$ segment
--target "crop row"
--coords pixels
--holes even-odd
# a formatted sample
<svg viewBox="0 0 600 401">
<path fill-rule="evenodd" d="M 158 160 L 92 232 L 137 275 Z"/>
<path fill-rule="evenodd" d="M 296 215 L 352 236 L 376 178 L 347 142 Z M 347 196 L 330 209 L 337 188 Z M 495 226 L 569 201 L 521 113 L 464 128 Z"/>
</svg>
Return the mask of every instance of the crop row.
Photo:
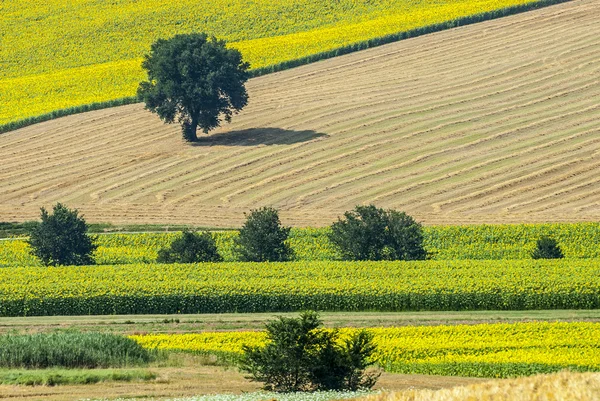
<svg viewBox="0 0 600 401">
<path fill-rule="evenodd" d="M 529 259 L 537 239 L 544 235 L 551 236 L 557 240 L 567 258 L 600 258 L 600 223 L 562 223 L 557 224 L 487 225 L 443 226 L 424 227 L 425 247 L 432 260 L 475 259 Z M 97 242 L 99 246 L 95 254 L 96 263 L 103 264 L 151 263 L 155 261 L 158 250 L 169 245 L 180 234 L 172 233 L 146 233 L 142 234 L 108 234 L 98 236 Z M 339 256 L 327 237 L 328 228 L 304 228 L 292 230 L 288 241 L 295 254 L 295 261 L 337 260 Z M 0 241 L 0 266 L 30 266 L 39 265 L 38 261 L 28 253 L 28 247 L 22 239 L 11 241 Z M 226 261 L 234 261 L 233 242 L 238 232 L 214 232 L 219 252 Z"/>
<path fill-rule="evenodd" d="M 199 8 L 197 0 L 184 0 L 174 3 L 155 0 L 112 2 L 81 1 L 76 4 L 65 0 L 60 0 L 47 4 L 16 2 L 3 5 L 0 21 L 6 32 L 0 52 L 0 59 L 9 60 L 0 72 L 0 98 L 6 99 L 0 106 L 0 124 L 14 122 L 43 114 L 93 103 L 109 102 L 134 95 L 137 85 L 142 78 L 141 58 L 155 40 L 181 33 L 203 31 L 234 43 L 254 69 L 289 63 L 316 55 L 317 59 L 352 50 L 352 44 L 361 43 L 370 46 L 394 40 L 396 34 L 455 20 L 464 17 L 501 9 L 561 1 L 503 0 L 441 0 L 436 2 L 407 0 L 398 1 L 358 2 L 351 0 L 328 2 L 317 0 L 282 0 L 273 2 L 206 0 Z"/>
<path fill-rule="evenodd" d="M 310 309 L 336 311 L 479 310 L 576 309 L 600 308 L 600 265 L 597 260 L 557 260 L 516 261 L 337 262 L 238 263 L 176 264 L 172 265 L 142 264 L 103 266 L 27 267 L 0 269 L 0 316 L 183 313 L 208 313 L 294 311 Z"/>
<path fill-rule="evenodd" d="M 506 377 L 554 372 L 565 369 L 580 371 L 600 371 L 600 323 L 561 323 L 529 322 L 529 323 L 440 326 L 412 326 L 392 328 L 375 328 L 367 330 L 374 334 L 374 341 L 378 348 L 373 358 L 379 366 L 390 372 L 483 377 Z M 147 348 L 185 351 L 204 354 L 214 354 L 225 359 L 233 360 L 242 353 L 242 345 L 263 345 L 266 340 L 265 332 L 207 332 L 198 334 L 156 334 L 131 336 L 139 343 Z M 342 337 L 358 329 L 341 329 Z"/>
</svg>

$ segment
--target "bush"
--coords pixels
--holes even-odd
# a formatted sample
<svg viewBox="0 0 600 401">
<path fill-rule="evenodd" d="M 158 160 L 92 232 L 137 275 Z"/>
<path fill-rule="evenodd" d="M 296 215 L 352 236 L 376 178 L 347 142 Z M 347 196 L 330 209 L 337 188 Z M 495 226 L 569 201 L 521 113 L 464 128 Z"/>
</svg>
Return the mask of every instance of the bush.
<svg viewBox="0 0 600 401">
<path fill-rule="evenodd" d="M 556 240 L 552 238 L 544 236 L 539 239 L 536 244 L 536 248 L 532 251 L 532 259 L 559 259 L 564 257 L 563 253 Z"/>
<path fill-rule="evenodd" d="M 207 232 L 200 234 L 188 231 L 184 231 L 181 237 L 177 238 L 171 243 L 170 247 L 159 250 L 157 261 L 159 263 L 186 263 L 209 262 L 219 262 L 224 259 L 219 255 L 215 241 L 211 233 Z"/>
<path fill-rule="evenodd" d="M 0 336 L 0 367 L 7 368 L 41 369 L 51 367 L 78 368 L 119 367 L 141 365 L 147 364 L 152 358 L 151 354 L 132 339 L 119 335 L 103 333 L 84 333 L 42 333 L 22 335 L 14 335 L 10 334 Z"/>
<path fill-rule="evenodd" d="M 337 330 L 323 330 L 317 312 L 305 312 L 298 319 L 281 317 L 266 324 L 268 344 L 264 347 L 254 347 L 244 346 L 240 367 L 244 371 L 250 373 L 250 380 L 263 382 L 265 390 L 281 392 L 326 390 L 347 390 L 370 389 L 376 382 L 378 375 L 365 374 L 365 369 L 373 363 L 369 360 L 375 350 L 372 340 L 372 335 L 364 330 L 356 333 L 339 344 Z"/>
<path fill-rule="evenodd" d="M 46 265 L 87 265 L 95 263 L 92 254 L 97 246 L 93 244 L 93 239 L 87 235 L 88 226 L 83 218 L 78 215 L 78 211 L 70 209 L 58 202 L 53 208 L 53 214 L 49 215 L 45 209 L 41 207 L 41 222 L 31 230 L 30 237 L 28 242 L 31 248 L 31 253 L 36 256 Z"/>
<path fill-rule="evenodd" d="M 251 211 L 235 242 L 234 252 L 240 261 L 249 262 L 278 261 L 277 262 L 290 260 L 293 254 L 289 245 L 285 242 L 289 235 L 290 227 L 282 227 L 279 218 L 277 209 L 265 207 L 260 209 Z"/>
<path fill-rule="evenodd" d="M 344 219 L 332 224 L 329 239 L 333 245 L 337 247 L 345 260 L 420 260 L 425 259 L 426 253 L 423 247 L 423 239 L 422 226 L 411 217 L 404 213 L 393 210 L 385 210 L 377 208 L 373 205 L 367 206 L 357 206 L 353 211 L 345 213 Z"/>
</svg>

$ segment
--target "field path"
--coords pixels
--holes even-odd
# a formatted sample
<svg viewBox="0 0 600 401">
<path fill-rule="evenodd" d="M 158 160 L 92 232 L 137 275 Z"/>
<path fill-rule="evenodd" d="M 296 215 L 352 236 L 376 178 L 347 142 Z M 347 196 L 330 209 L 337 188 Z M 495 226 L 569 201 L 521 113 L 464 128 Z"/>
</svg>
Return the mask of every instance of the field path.
<svg viewBox="0 0 600 401">
<path fill-rule="evenodd" d="M 299 226 L 326 225 L 356 204 L 374 202 L 379 206 L 402 209 L 427 224 L 600 220 L 600 0 L 577 0 L 540 10 L 424 36 L 254 79 L 248 85 L 251 101 L 247 108 L 230 123 L 193 146 L 182 143 L 178 125 L 166 125 L 139 104 L 70 116 L 0 135 L 0 221 L 17 221 L 38 218 L 39 208 L 60 201 L 83 212 L 89 221 L 121 223 L 190 223 L 199 225 L 229 227 L 240 225 L 247 210 L 268 204 L 280 208 L 285 223 Z"/>
</svg>

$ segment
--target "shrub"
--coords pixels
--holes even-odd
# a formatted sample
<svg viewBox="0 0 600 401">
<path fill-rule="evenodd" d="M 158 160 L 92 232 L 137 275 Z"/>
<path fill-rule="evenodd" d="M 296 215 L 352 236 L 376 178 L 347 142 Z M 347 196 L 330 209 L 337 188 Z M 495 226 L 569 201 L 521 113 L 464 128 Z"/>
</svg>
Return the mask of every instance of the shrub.
<svg viewBox="0 0 600 401">
<path fill-rule="evenodd" d="M 70 209 L 58 202 L 53 208 L 52 216 L 43 208 L 41 208 L 41 222 L 31 230 L 29 242 L 32 254 L 36 256 L 46 265 L 86 265 L 95 263 L 92 254 L 97 246 L 93 244 L 93 239 L 87 235 L 88 227 L 83 217 L 78 216 L 78 211 Z"/>
<path fill-rule="evenodd" d="M 564 257 L 563 253 L 556 240 L 549 237 L 543 236 L 537 241 L 536 246 L 532 253 L 532 259 L 559 259 Z"/>
<path fill-rule="evenodd" d="M 250 373 L 250 380 L 263 382 L 266 390 L 281 392 L 327 390 L 346 390 L 369 389 L 374 385 L 379 376 L 365 373 L 365 369 L 371 364 L 370 359 L 375 350 L 372 340 L 372 335 L 365 331 L 358 332 L 339 344 L 337 331 L 323 329 L 317 313 L 313 312 L 305 312 L 298 318 L 287 318 L 281 317 L 277 320 L 267 323 L 267 344 L 263 347 L 244 346 L 240 366 L 242 370 Z"/>
<path fill-rule="evenodd" d="M 0 336 L 0 368 L 16 368 L 39 369 L 51 367 L 80 368 L 117 367 L 143 365 L 149 362 L 152 358 L 152 354 L 133 340 L 123 336 L 105 333 L 86 333 L 65 332 L 61 333 L 42 333 L 22 335 L 14 335 L 10 334 Z"/>
<path fill-rule="evenodd" d="M 426 253 L 423 247 L 423 235 L 421 225 L 405 213 L 392 210 L 385 210 L 377 208 L 373 205 L 355 207 L 354 211 L 346 212 L 343 219 L 339 219 L 336 223 L 332 224 L 329 239 L 339 250 L 344 260 L 420 260 L 425 259 Z"/>
<path fill-rule="evenodd" d="M 212 235 L 208 232 L 204 232 L 200 234 L 188 231 L 184 231 L 181 236 L 173 241 L 169 247 L 159 250 L 158 255 L 157 262 L 162 263 L 185 263 L 208 262 L 221 262 L 223 258 L 219 255 L 215 241 Z"/>
<path fill-rule="evenodd" d="M 282 226 L 276 209 L 268 207 L 263 208 L 251 211 L 235 242 L 235 247 L 234 251 L 239 260 L 247 262 L 280 261 L 286 261 L 291 259 L 293 253 L 289 245 L 285 242 L 289 236 L 290 228 Z"/>
</svg>

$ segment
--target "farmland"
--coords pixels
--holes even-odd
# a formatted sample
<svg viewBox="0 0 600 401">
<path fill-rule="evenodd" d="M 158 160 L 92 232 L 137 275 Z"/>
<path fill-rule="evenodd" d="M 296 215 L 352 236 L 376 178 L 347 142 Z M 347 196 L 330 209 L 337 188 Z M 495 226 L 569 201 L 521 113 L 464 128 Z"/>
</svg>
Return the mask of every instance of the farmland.
<svg viewBox="0 0 600 401">
<path fill-rule="evenodd" d="M 378 348 L 374 358 L 380 366 L 391 372 L 461 376 L 490 377 L 510 377 L 558 371 L 568 368 L 573 370 L 600 371 L 600 354 L 597 349 L 600 336 L 600 323 L 531 323 L 437 326 L 423 326 L 395 328 L 375 328 L 367 330 L 374 335 L 374 341 Z M 261 345 L 265 343 L 265 332 L 232 332 L 224 333 L 135 335 L 130 337 L 146 347 L 216 355 L 233 360 L 242 353 L 242 345 Z M 341 329 L 341 336 L 348 336 L 358 329 Z"/>
<path fill-rule="evenodd" d="M 350 44 L 452 20 L 462 17 L 532 2 L 532 0 L 460 0 L 431 2 L 420 0 L 361 2 L 346 0 L 330 3 L 311 0 L 270 2 L 262 0 L 238 0 L 231 2 L 220 0 L 203 1 L 200 8 L 197 0 L 184 0 L 173 4 L 156 0 L 109 2 L 52 0 L 43 4 L 22 2 L 1 4 L 0 23 L 4 28 L 0 59 L 7 60 L 0 72 L 0 98 L 7 99 L 0 106 L 0 124 L 70 107 L 134 96 L 137 84 L 142 79 L 141 58 L 155 40 L 193 31 L 203 31 L 228 41 L 242 52 L 253 68 L 260 68 L 336 49 Z"/>
<path fill-rule="evenodd" d="M 46 3 L 14 2 L 0 5 L 0 52 L 0 230 L 0 253 L 0 399 L 47 400 L 188 397 L 192 400 L 217 401 L 223 396 L 202 398 L 201 394 L 242 393 L 247 401 L 280 399 L 279 395 L 262 393 L 235 368 L 244 345 L 265 345 L 265 323 L 281 314 L 281 324 L 301 311 L 318 310 L 326 331 L 347 339 L 364 329 L 374 337 L 373 369 L 383 372 L 377 388 L 410 391 L 373 397 L 373 401 L 459 398 L 524 394 L 579 394 L 579 400 L 595 398 L 600 370 L 600 216 L 598 205 L 600 155 L 600 4 L 597 0 L 545 1 L 543 8 L 512 15 L 529 7 L 526 0 L 417 0 L 383 1 L 247 0 L 196 2 L 50 0 Z M 156 38 L 201 29 L 225 38 L 251 62 L 255 76 L 249 81 L 250 105 L 229 124 L 193 144 L 182 142 L 179 126 L 163 124 L 131 99 L 141 75 L 140 58 Z M 404 211 L 423 223 L 425 261 L 345 261 L 329 239 L 331 222 L 361 203 Z M 39 218 L 39 208 L 60 202 L 79 210 L 95 228 L 94 266 L 44 266 L 30 251 L 25 235 L 36 223 L 14 224 Z M 235 250 L 238 229 L 250 210 L 265 206 L 275 207 L 292 230 L 287 242 L 294 254 L 287 262 L 243 262 Z M 210 227 L 223 262 L 158 264 L 157 252 L 172 243 L 184 227 Z M 2 124 L 56 110 L 109 101 L 123 106 L 64 117 L 18 129 Z M 376 230 L 356 226 L 374 242 L 386 243 L 382 256 L 399 255 L 405 229 L 397 222 Z M 532 259 L 536 241 L 544 236 L 547 244 L 556 239 L 564 259 Z M 414 388 L 435 389 L 543 373 L 552 375 L 439 392 L 417 393 Z M 43 232 L 43 242 L 59 257 L 54 238 L 69 242 L 77 229 L 50 232 L 44 224 L 31 237 Z M 323 349 L 349 366 L 355 352 L 331 344 Z M 210 247 L 210 241 L 191 243 L 182 250 L 189 254 Z M 357 394 L 314 394 L 314 400 L 354 398 Z M 318 344 L 311 350 L 290 358 L 296 361 L 320 353 Z M 252 234 L 263 246 L 275 230 Z M 135 232 L 103 233 L 127 225 Z M 357 234 L 350 245 L 366 248 Z M 290 395 L 289 401 L 313 400 Z"/>
<path fill-rule="evenodd" d="M 121 223 L 183 223 L 217 227 L 239 227 L 249 209 L 268 204 L 279 208 L 285 224 L 322 227 L 359 203 L 374 202 L 379 206 L 404 210 L 426 224 L 508 223 L 599 220 L 597 201 L 598 98 L 598 2 L 581 0 L 408 40 L 253 79 L 249 83 L 250 104 L 233 122 L 205 138 L 195 147 L 183 144 L 178 127 L 165 125 L 137 104 L 67 117 L 0 135 L 0 221 L 20 221 L 37 218 L 40 206 L 60 201 L 79 209 L 89 221 Z"/>
<path fill-rule="evenodd" d="M 0 316 L 176 313 L 208 313 L 296 311 L 308 309 L 338 311 L 491 310 L 574 309 L 594 309 L 600 307 L 600 267 L 595 259 L 545 260 L 374 262 L 205 263 L 201 264 L 136 264 L 109 266 L 61 267 L 16 267 L 0 269 Z"/>
</svg>

